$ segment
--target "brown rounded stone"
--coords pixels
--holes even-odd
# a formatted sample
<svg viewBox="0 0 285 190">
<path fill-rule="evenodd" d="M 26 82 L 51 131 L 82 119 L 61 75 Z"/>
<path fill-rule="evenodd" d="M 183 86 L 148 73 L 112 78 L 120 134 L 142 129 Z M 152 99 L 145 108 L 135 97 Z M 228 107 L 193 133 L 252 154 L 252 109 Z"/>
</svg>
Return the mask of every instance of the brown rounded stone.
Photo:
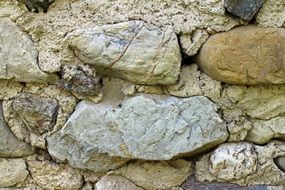
<svg viewBox="0 0 285 190">
<path fill-rule="evenodd" d="M 279 28 L 264 28 L 253 26 L 241 26 L 230 31 L 213 35 L 208 40 L 203 46 L 197 58 L 197 61 L 202 71 L 219 81 L 234 84 L 246 84 L 250 85 L 257 84 L 285 84 L 285 29 Z"/>
</svg>

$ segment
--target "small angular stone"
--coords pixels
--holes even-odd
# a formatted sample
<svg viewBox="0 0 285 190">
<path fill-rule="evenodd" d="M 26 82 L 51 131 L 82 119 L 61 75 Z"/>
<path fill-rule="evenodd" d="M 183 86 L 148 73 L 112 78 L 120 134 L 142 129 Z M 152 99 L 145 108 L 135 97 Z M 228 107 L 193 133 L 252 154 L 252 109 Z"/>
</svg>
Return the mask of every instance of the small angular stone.
<svg viewBox="0 0 285 190">
<path fill-rule="evenodd" d="M 228 12 L 232 13 L 232 14 L 241 18 L 248 21 L 251 20 L 261 7 L 263 4 L 265 0 L 225 0 L 224 5 L 224 6 Z"/>
<path fill-rule="evenodd" d="M 138 187 L 133 183 L 127 179 L 121 176 L 104 176 L 100 181 L 96 183 L 95 188 L 97 190 L 143 190 L 142 188 Z"/>
</svg>

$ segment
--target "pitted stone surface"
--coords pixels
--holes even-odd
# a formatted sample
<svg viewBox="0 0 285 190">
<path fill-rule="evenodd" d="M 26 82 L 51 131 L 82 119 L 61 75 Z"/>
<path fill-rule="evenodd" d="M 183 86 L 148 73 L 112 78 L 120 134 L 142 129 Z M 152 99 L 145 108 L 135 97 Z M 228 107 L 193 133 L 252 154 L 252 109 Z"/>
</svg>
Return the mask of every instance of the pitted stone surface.
<svg viewBox="0 0 285 190">
<path fill-rule="evenodd" d="M 281 28 L 265 28 L 253 26 L 241 26 L 227 32 L 212 35 L 202 47 L 197 59 L 198 64 L 203 71 L 218 81 L 234 84 L 246 84 L 250 85 L 257 84 L 285 84 L 285 62 L 283 56 L 285 53 L 285 29 Z"/>
<path fill-rule="evenodd" d="M 244 186 L 245 185 L 270 185 L 285 186 L 285 172 L 282 170 L 283 166 L 281 158 L 285 156 L 285 143 L 281 141 L 272 141 L 264 146 L 252 145 L 256 155 L 256 162 L 251 162 L 251 164 L 245 160 L 245 162 L 241 163 L 241 167 L 236 170 L 231 170 L 230 167 L 228 171 L 225 166 L 224 171 L 225 177 L 228 173 L 230 176 L 240 176 L 240 179 L 234 178 L 231 179 L 230 182 L 236 184 Z M 212 167 L 212 163 L 210 159 L 211 154 L 206 154 L 199 159 L 196 163 L 196 171 L 195 175 L 198 181 L 203 181 L 227 182 L 226 177 L 222 179 L 210 172 L 210 168 Z M 233 156 L 239 156 L 239 147 L 247 142 L 240 142 L 235 144 L 234 143 L 224 144 L 220 146 L 225 147 L 232 147 L 236 146 L 235 150 L 238 150 L 230 154 Z M 248 172 L 247 175 L 239 175 L 242 167 L 244 169 L 246 165 L 250 166 L 243 171 L 247 172 L 251 168 L 256 168 L 255 172 Z M 215 152 L 216 155 L 221 157 L 221 155 L 216 151 Z M 276 164 L 276 159 L 280 158 Z M 245 159 L 251 159 L 250 157 Z"/>
<path fill-rule="evenodd" d="M 174 157 L 187 155 L 188 156 L 204 151 L 225 141 L 228 135 L 225 124 L 217 113 L 217 106 L 205 97 L 200 96 L 184 99 L 180 99 L 172 97 L 165 97 L 141 95 L 136 97 L 128 98 L 122 102 L 116 107 L 102 103 L 98 105 L 83 101 L 77 106 L 76 110 L 71 116 L 62 129 L 48 138 L 48 150 L 51 155 L 60 160 L 67 160 L 76 167 L 98 170 L 91 165 L 100 162 L 91 158 L 104 156 L 121 157 L 128 159 L 163 160 L 168 160 Z"/>
<path fill-rule="evenodd" d="M 211 166 L 210 167 L 210 172 L 214 175 L 221 179 L 229 181 L 229 180 L 236 179 L 240 179 L 249 175 L 255 172 L 256 170 L 256 166 L 257 156 L 252 145 L 248 143 L 240 143 L 236 144 L 232 143 L 227 143 L 229 144 L 223 144 L 221 145 L 211 154 L 210 159 Z"/>
<path fill-rule="evenodd" d="M 157 27 L 148 25 L 141 21 L 130 21 L 112 25 L 104 25 L 100 27 L 78 30 L 67 35 L 67 43 L 68 47 L 78 59 L 85 63 L 95 66 L 98 72 L 128 80 L 135 83 L 142 84 L 171 84 L 175 83 L 179 75 L 181 59 L 179 44 L 173 29 L 169 26 L 163 30 Z"/>
<path fill-rule="evenodd" d="M 0 187 L 9 187 L 14 185 L 25 180 L 29 173 L 27 170 L 26 165 L 24 160 L 20 159 L 0 159 Z"/>
<path fill-rule="evenodd" d="M 67 165 L 59 165 L 46 161 L 28 161 L 27 164 L 28 164 L 28 168 L 32 177 L 38 185 L 39 186 L 44 189 L 50 190 L 59 189 L 66 189 L 75 190 L 80 189 L 80 188 L 83 184 L 83 180 L 81 175 L 79 171 L 74 169 Z"/>
<path fill-rule="evenodd" d="M 22 82 L 41 82 L 39 83 L 48 82 L 53 82 L 57 81 L 56 75 L 47 74 L 40 70 L 37 60 L 38 52 L 31 39 L 28 35 L 22 32 L 10 19 L 6 18 L 0 18 L 0 69 L 1 67 L 0 75 L 0 79 L 11 79 Z"/>
</svg>

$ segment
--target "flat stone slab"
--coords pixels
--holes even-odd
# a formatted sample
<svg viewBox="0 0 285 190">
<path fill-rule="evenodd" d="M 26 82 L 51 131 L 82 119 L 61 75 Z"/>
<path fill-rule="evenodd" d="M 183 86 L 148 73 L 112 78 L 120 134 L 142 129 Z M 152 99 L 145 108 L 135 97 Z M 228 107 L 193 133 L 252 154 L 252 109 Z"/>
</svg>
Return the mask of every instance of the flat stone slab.
<svg viewBox="0 0 285 190">
<path fill-rule="evenodd" d="M 174 157 L 185 156 L 190 156 L 201 152 L 207 150 L 220 144 L 226 140 L 228 135 L 225 122 L 220 118 L 215 104 L 205 97 L 199 96 L 182 99 L 171 97 L 165 97 L 145 95 L 138 96 L 126 99 L 116 107 L 102 103 L 96 104 L 90 102 L 82 101 L 61 130 L 53 134 L 48 140 L 48 151 L 54 157 L 60 160 L 68 160 L 72 166 L 94 170 L 102 169 L 100 162 L 106 162 L 108 157 L 110 163 L 115 163 L 110 158 L 120 157 L 125 162 L 130 159 L 159 160 L 168 160 Z M 94 157 L 101 157 L 105 155 L 105 158 L 95 160 Z M 114 167 L 123 164 L 121 163 Z"/>
<path fill-rule="evenodd" d="M 149 25 L 142 21 L 129 21 L 111 25 L 104 25 L 100 27 L 77 30 L 67 35 L 66 43 L 68 47 L 75 56 L 84 63 L 94 65 L 99 73 L 105 74 L 128 80 L 135 83 L 151 85 L 158 84 L 172 84 L 176 82 L 180 71 L 181 59 L 180 46 L 179 48 L 178 40 L 173 28 L 169 26 L 163 29 Z"/>
<path fill-rule="evenodd" d="M 248 21 L 252 19 L 261 7 L 263 4 L 265 0 L 225 0 L 224 2 L 224 6 L 228 12 L 232 13 L 232 14 L 241 18 Z"/>
<path fill-rule="evenodd" d="M 199 54 L 198 53 L 197 61 L 201 70 L 216 80 L 232 84 L 245 84 L 249 85 L 260 84 L 285 84 L 285 62 L 284 58 L 285 50 L 285 29 L 281 28 L 265 28 L 253 26 L 241 26 L 227 32 L 212 35 L 202 47 Z"/>
</svg>

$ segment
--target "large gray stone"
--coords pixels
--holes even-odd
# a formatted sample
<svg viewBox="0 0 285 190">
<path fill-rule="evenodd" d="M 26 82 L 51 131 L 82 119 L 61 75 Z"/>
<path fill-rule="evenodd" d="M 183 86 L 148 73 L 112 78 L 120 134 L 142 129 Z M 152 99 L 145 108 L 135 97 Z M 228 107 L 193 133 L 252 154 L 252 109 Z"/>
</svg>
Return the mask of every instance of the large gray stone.
<svg viewBox="0 0 285 190">
<path fill-rule="evenodd" d="M 55 82 L 59 78 L 55 75 L 45 73 L 38 68 L 38 63 L 37 59 L 38 55 L 38 52 L 31 39 L 28 35 L 24 33 L 9 19 L 4 17 L 5 18 L 0 18 L 0 79 L 12 79 L 17 81 L 26 82 Z"/>
<path fill-rule="evenodd" d="M 16 138 L 7 125 L 3 117 L 2 102 L 0 104 L 0 157 L 22 157 L 27 156 L 33 154 L 34 150 L 30 145 Z"/>
<path fill-rule="evenodd" d="M 135 83 L 152 85 L 155 84 L 171 84 L 175 83 L 179 75 L 181 60 L 181 55 L 177 37 L 172 27 L 168 26 L 164 30 L 154 26 L 148 25 L 142 21 L 130 21 L 111 25 L 104 25 L 100 27 L 77 30 L 69 34 L 68 34 L 66 42 L 69 48 L 78 59 L 85 63 L 90 64 L 95 66 L 98 72 L 128 80 Z"/>
<path fill-rule="evenodd" d="M 228 12 L 232 13 L 232 14 L 241 18 L 248 21 L 251 20 L 261 7 L 263 4 L 265 0 L 225 0 L 224 5 L 224 6 Z"/>
<path fill-rule="evenodd" d="M 48 151 L 54 157 L 60 160 L 68 160 L 74 167 L 85 168 L 92 170 L 102 169 L 100 162 L 108 161 L 101 156 L 121 157 L 126 159 L 163 160 L 168 160 L 174 157 L 181 156 L 191 156 L 211 148 L 225 141 L 228 135 L 225 123 L 218 115 L 216 105 L 204 96 L 198 96 L 190 98 L 180 99 L 172 97 L 165 97 L 143 95 L 126 99 L 116 107 L 105 103 L 95 104 L 84 101 L 80 103 L 63 128 L 48 138 Z M 95 160 L 94 157 L 99 157 L 103 160 Z M 95 165 L 101 166 L 98 169 Z"/>
</svg>

